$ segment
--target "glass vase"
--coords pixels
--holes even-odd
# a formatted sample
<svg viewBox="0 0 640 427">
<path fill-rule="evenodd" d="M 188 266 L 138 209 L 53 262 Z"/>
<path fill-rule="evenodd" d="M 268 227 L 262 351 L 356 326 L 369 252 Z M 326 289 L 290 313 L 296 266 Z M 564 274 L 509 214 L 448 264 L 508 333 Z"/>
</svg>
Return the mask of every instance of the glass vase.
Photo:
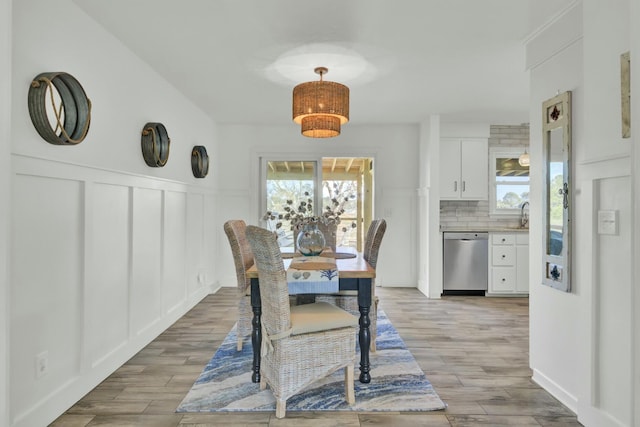
<svg viewBox="0 0 640 427">
<path fill-rule="evenodd" d="M 304 224 L 297 237 L 297 249 L 302 255 L 309 256 L 317 256 L 324 250 L 326 241 L 322 232 L 318 229 L 317 224 Z"/>
</svg>

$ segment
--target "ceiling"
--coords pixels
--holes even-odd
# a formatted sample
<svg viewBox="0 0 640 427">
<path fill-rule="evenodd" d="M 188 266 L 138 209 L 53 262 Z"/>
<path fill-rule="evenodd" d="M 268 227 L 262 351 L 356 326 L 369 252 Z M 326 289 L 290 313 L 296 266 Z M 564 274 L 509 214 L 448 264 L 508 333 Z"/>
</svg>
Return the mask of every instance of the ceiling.
<svg viewBox="0 0 640 427">
<path fill-rule="evenodd" d="M 571 0 L 181 0 L 72 0 L 82 9 L 190 99 L 218 123 L 291 124 L 291 92 L 296 83 L 319 79 L 312 69 L 318 66 L 329 67 L 325 80 L 337 81 L 350 87 L 350 122 L 354 124 L 416 123 L 438 113 L 444 122 L 467 122 L 505 124 L 528 122 L 528 74 L 525 69 L 524 46 L 525 40 L 578 0 Z"/>
</svg>

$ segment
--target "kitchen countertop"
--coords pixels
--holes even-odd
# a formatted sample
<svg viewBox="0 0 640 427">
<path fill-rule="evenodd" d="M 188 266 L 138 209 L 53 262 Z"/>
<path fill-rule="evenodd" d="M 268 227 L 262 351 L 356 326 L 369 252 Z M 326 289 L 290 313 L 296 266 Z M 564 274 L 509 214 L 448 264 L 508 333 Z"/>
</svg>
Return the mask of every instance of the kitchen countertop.
<svg viewBox="0 0 640 427">
<path fill-rule="evenodd" d="M 442 232 L 514 232 L 529 233 L 529 228 L 500 227 L 498 226 L 489 226 L 487 227 L 472 227 L 474 228 L 466 227 L 447 227 L 439 229 Z"/>
</svg>

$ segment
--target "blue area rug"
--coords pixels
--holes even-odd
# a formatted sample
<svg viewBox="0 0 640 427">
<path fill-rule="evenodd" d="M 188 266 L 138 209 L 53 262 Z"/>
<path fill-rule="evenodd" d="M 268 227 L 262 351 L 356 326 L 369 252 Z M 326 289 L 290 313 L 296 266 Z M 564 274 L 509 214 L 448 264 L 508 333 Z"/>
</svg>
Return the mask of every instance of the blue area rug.
<svg viewBox="0 0 640 427">
<path fill-rule="evenodd" d="M 359 354 L 355 367 L 355 390 L 356 404 L 350 407 L 344 399 L 344 370 L 340 369 L 331 375 L 310 385 L 307 389 L 287 400 L 287 412 L 294 411 L 430 411 L 443 409 L 447 406 L 439 397 L 383 311 L 379 310 L 378 315 L 377 351 L 370 354 L 372 381 L 368 384 L 362 384 L 357 379 L 359 375 Z M 259 385 L 251 382 L 252 349 L 250 337 L 246 338 L 241 352 L 236 352 L 236 328 L 235 325 L 175 412 L 230 412 L 275 411 L 275 400 L 269 388 L 261 392 Z"/>
</svg>

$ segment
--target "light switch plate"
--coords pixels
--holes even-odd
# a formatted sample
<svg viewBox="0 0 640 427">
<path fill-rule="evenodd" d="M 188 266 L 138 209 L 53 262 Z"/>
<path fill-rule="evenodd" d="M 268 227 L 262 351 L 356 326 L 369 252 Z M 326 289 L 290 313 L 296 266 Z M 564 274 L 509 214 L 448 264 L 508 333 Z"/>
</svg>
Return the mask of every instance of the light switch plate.
<svg viewBox="0 0 640 427">
<path fill-rule="evenodd" d="M 598 234 L 614 235 L 618 235 L 618 211 L 614 210 L 598 210 Z"/>
</svg>

